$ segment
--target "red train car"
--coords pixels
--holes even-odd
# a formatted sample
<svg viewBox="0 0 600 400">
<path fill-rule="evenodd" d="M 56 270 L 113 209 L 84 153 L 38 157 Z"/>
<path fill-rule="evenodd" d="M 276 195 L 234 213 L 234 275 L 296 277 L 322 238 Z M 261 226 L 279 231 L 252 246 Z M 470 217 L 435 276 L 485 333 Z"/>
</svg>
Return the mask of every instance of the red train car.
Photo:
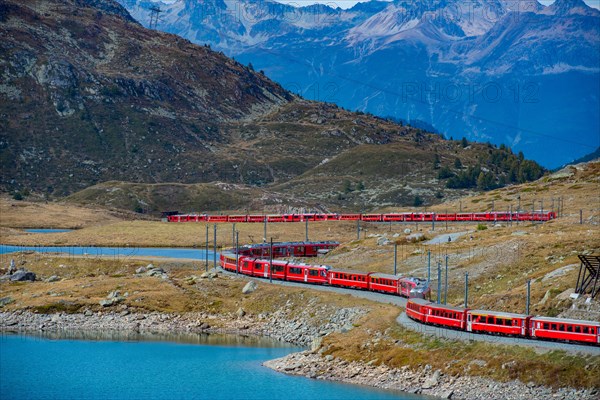
<svg viewBox="0 0 600 400">
<path fill-rule="evenodd" d="M 286 222 L 283 215 L 269 215 L 265 218 L 267 218 L 267 222 L 273 222 L 271 223 L 280 222 Z"/>
<path fill-rule="evenodd" d="M 234 255 L 232 258 L 231 254 L 227 254 L 221 253 L 220 255 L 220 259 L 221 267 L 226 270 L 234 272 L 236 271 L 236 259 Z"/>
<path fill-rule="evenodd" d="M 247 222 L 247 215 L 232 215 L 228 217 L 228 222 L 237 222 L 235 223 Z"/>
<path fill-rule="evenodd" d="M 407 300 L 406 309 L 406 313 L 409 318 L 425 323 L 425 320 L 427 309 L 426 307 L 432 303 L 428 300 L 417 298 Z"/>
<path fill-rule="evenodd" d="M 480 332 L 494 334 L 511 335 L 528 336 L 529 332 L 529 321 L 531 316 L 522 314 L 510 313 L 486 310 L 469 310 L 467 313 L 467 325 L 466 330 L 470 332 Z"/>
<path fill-rule="evenodd" d="M 361 214 L 342 214 L 339 216 L 339 220 L 350 220 L 355 221 L 361 219 Z"/>
<path fill-rule="evenodd" d="M 466 325 L 467 309 L 463 308 L 433 303 L 424 306 L 424 315 L 425 313 L 424 321 L 429 324 L 440 325 L 458 329 L 465 330 Z"/>
<path fill-rule="evenodd" d="M 320 266 L 301 264 L 296 264 L 288 263 L 286 267 L 286 280 L 291 281 L 296 281 L 308 283 L 318 283 L 323 284 L 327 283 L 328 279 L 328 273 L 329 267 L 325 266 Z"/>
<path fill-rule="evenodd" d="M 562 340 L 589 343 L 600 345 L 600 323 L 591 321 L 574 320 L 546 317 L 532 317 L 530 321 L 529 329 L 531 338 Z"/>
<path fill-rule="evenodd" d="M 401 222 L 405 221 L 405 214 L 383 214 L 382 217 L 382 221 L 385 222 Z"/>
<path fill-rule="evenodd" d="M 226 215 L 208 215 L 206 221 L 209 222 L 228 222 L 228 216 Z"/>
<path fill-rule="evenodd" d="M 337 270 L 330 270 L 328 276 L 328 283 L 333 286 L 347 287 L 350 288 L 363 289 L 367 290 L 369 287 L 369 273 L 361 271 Z"/>
<path fill-rule="evenodd" d="M 302 216 L 303 215 L 297 214 L 284 214 L 283 217 L 285 222 L 299 222 L 303 221 Z"/>
<path fill-rule="evenodd" d="M 382 214 L 362 214 L 361 219 L 362 221 L 369 222 L 381 222 L 382 220 Z"/>
<path fill-rule="evenodd" d="M 369 283 L 369 290 L 374 291 L 387 293 L 398 294 L 399 292 L 399 277 L 395 275 L 379 273 L 368 273 Z"/>
<path fill-rule="evenodd" d="M 248 215 L 247 218 L 247 222 L 251 222 L 253 223 L 260 222 L 263 223 L 266 217 L 263 215 Z"/>
</svg>

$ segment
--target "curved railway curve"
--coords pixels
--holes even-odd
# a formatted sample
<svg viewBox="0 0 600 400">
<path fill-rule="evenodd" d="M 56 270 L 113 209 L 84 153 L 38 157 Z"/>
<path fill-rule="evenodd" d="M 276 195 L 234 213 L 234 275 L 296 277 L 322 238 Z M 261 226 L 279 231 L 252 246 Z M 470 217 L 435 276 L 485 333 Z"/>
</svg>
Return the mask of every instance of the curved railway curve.
<svg viewBox="0 0 600 400">
<path fill-rule="evenodd" d="M 225 272 L 232 275 L 240 273 L 244 276 L 256 277 L 265 279 L 272 278 L 272 283 L 283 286 L 308 287 L 312 289 L 339 293 L 406 308 L 407 299 L 403 297 L 399 287 L 402 278 L 397 277 L 398 292 L 393 293 L 389 292 L 384 293 L 380 287 L 375 286 L 375 292 L 369 285 L 361 290 L 357 290 L 359 284 L 353 283 L 354 287 L 340 284 L 328 284 L 326 280 L 321 280 L 324 271 L 330 282 L 333 275 L 342 271 L 332 271 L 330 267 L 319 265 L 310 265 L 278 260 L 273 261 L 270 255 L 271 247 L 267 244 L 260 244 L 251 246 L 244 246 L 236 256 L 235 249 L 221 253 L 221 265 Z M 417 331 L 423 334 L 452 340 L 477 341 L 507 345 L 517 345 L 537 348 L 541 350 L 562 350 L 573 353 L 581 353 L 595 355 L 600 355 L 600 346 L 538 340 L 524 337 L 501 336 L 470 332 L 423 324 L 409 318 L 404 311 L 397 318 L 398 323 L 406 328 Z M 330 250 L 339 244 L 333 242 L 296 242 L 272 244 L 272 256 L 315 256 L 319 253 L 317 245 L 324 249 Z M 420 286 L 421 291 L 413 291 L 405 293 L 406 297 L 418 296 L 423 293 L 424 286 Z M 370 277 L 380 278 L 381 274 L 363 273 L 368 281 Z M 309 270 L 319 271 L 312 276 L 317 280 L 311 282 L 309 276 Z M 287 276 L 288 269 L 293 271 L 298 268 L 298 274 Z M 302 249 L 302 254 L 295 253 L 295 249 Z M 258 273 L 254 273 L 256 265 L 259 269 Z"/>
</svg>

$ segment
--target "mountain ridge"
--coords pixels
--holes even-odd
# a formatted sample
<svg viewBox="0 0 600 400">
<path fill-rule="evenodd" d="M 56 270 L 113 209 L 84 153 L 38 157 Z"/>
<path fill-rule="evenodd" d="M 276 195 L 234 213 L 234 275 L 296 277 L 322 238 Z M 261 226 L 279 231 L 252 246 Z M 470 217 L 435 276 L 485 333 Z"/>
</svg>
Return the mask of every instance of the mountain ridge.
<svg viewBox="0 0 600 400">
<path fill-rule="evenodd" d="M 21 193 L 34 192 L 53 197 L 65 196 L 96 185 L 115 196 L 125 189 L 133 191 L 133 185 L 103 184 L 108 181 L 129 181 L 142 193 L 150 193 L 146 204 L 161 193 L 138 188 L 147 184 L 175 182 L 185 185 L 201 185 L 221 181 L 242 197 L 244 193 L 278 203 L 325 204 L 341 206 L 412 204 L 416 198 L 429 203 L 466 191 L 500 186 L 512 182 L 534 179 L 544 172 L 538 165 L 504 147 L 458 141 L 448 141 L 435 134 L 367 114 L 350 112 L 332 104 L 305 100 L 289 92 L 250 66 L 245 66 L 206 46 L 195 45 L 175 35 L 149 30 L 117 14 L 110 0 L 38 0 L 24 5 L 16 0 L 8 0 L 0 32 L 6 39 L 0 45 L 7 59 L 0 61 L 0 72 L 6 80 L 0 88 L 2 125 L 0 132 L 0 185 L 4 190 Z"/>
<path fill-rule="evenodd" d="M 243 0 L 236 4 L 237 14 L 226 3 L 207 1 L 216 11 L 201 13 L 199 3 L 183 1 L 166 4 L 156 28 L 182 35 L 197 43 L 206 43 L 245 63 L 249 62 L 285 87 L 310 99 L 332 101 L 346 108 L 407 120 L 419 118 L 447 136 L 466 136 L 472 140 L 507 144 L 552 168 L 591 151 L 599 144 L 596 132 L 600 130 L 599 101 L 595 90 L 600 83 L 600 12 L 579 1 L 561 0 L 546 8 L 534 0 L 524 2 L 489 0 L 479 0 L 467 6 L 454 0 L 421 2 L 395 1 L 384 4 L 368 3 L 345 10 L 321 7 L 318 13 L 308 13 L 305 7 L 294 7 L 262 1 L 258 7 Z M 156 1 L 120 0 L 145 25 L 149 13 L 139 4 L 162 4 Z M 234 27 L 241 23 L 252 25 L 252 30 L 239 35 Z M 579 102 L 582 110 L 572 107 Z M 485 52 L 495 57 L 484 57 Z M 574 140 L 573 131 L 580 140 Z"/>
</svg>

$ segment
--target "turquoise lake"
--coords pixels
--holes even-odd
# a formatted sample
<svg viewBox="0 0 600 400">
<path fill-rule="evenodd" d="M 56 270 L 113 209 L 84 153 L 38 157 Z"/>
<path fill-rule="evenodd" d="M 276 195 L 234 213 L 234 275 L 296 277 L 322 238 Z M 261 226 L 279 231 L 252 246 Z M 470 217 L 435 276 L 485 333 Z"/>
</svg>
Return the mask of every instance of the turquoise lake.
<svg viewBox="0 0 600 400">
<path fill-rule="evenodd" d="M 0 255 L 5 254 L 22 251 L 33 251 L 41 253 L 63 253 L 67 255 L 74 256 L 103 257 L 127 258 L 140 257 L 156 257 L 177 258 L 201 260 L 205 260 L 207 255 L 206 251 L 201 248 L 156 248 L 134 247 L 107 247 L 85 246 L 26 246 L 0 245 Z M 213 262 L 213 252 L 209 250 L 208 255 L 209 262 Z"/>
<path fill-rule="evenodd" d="M 264 361 L 280 357 L 301 349 L 261 339 L 196 335 L 171 341 L 166 338 L 156 341 L 140 337 L 133 340 L 93 340 L 89 335 L 86 340 L 5 334 L 0 337 L 0 398 L 7 399 L 240 399 L 248 400 L 295 399 L 317 400 L 338 399 L 342 400 L 357 399 L 424 399 L 419 396 L 286 375 L 275 372 L 261 365 Z"/>
</svg>

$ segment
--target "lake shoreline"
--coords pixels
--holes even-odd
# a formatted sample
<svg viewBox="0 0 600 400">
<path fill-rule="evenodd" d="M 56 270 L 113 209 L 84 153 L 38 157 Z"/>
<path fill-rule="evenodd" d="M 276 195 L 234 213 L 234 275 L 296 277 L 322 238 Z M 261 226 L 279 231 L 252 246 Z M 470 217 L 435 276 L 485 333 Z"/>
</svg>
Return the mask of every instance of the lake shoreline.
<svg viewBox="0 0 600 400">
<path fill-rule="evenodd" d="M 500 382 L 480 377 L 468 376 L 447 376 L 427 365 L 414 371 L 407 367 L 393 368 L 371 362 L 349 362 L 323 354 L 326 348 L 322 347 L 320 337 L 347 327 L 345 315 L 325 328 L 309 326 L 308 322 L 297 319 L 291 322 L 285 318 L 285 313 L 266 315 L 250 316 L 243 313 L 214 315 L 203 313 L 169 314 L 154 312 L 130 312 L 127 308 L 120 311 L 94 312 L 88 310 L 83 313 L 73 314 L 60 313 L 52 314 L 37 314 L 27 311 L 0 312 L 0 332 L 29 333 L 39 332 L 86 331 L 112 332 L 122 334 L 224 334 L 261 337 L 276 340 L 310 349 L 290 354 L 281 358 L 267 361 L 262 365 L 282 373 L 332 381 L 369 386 L 380 389 L 394 390 L 443 398 L 474 400 L 487 400 L 491 398 L 515 399 L 548 398 L 574 400 L 596 399 L 598 391 L 563 388 L 556 390 L 547 387 L 523 383 L 518 381 Z M 351 310 L 350 320 L 354 320 L 362 316 L 362 310 Z"/>
</svg>

